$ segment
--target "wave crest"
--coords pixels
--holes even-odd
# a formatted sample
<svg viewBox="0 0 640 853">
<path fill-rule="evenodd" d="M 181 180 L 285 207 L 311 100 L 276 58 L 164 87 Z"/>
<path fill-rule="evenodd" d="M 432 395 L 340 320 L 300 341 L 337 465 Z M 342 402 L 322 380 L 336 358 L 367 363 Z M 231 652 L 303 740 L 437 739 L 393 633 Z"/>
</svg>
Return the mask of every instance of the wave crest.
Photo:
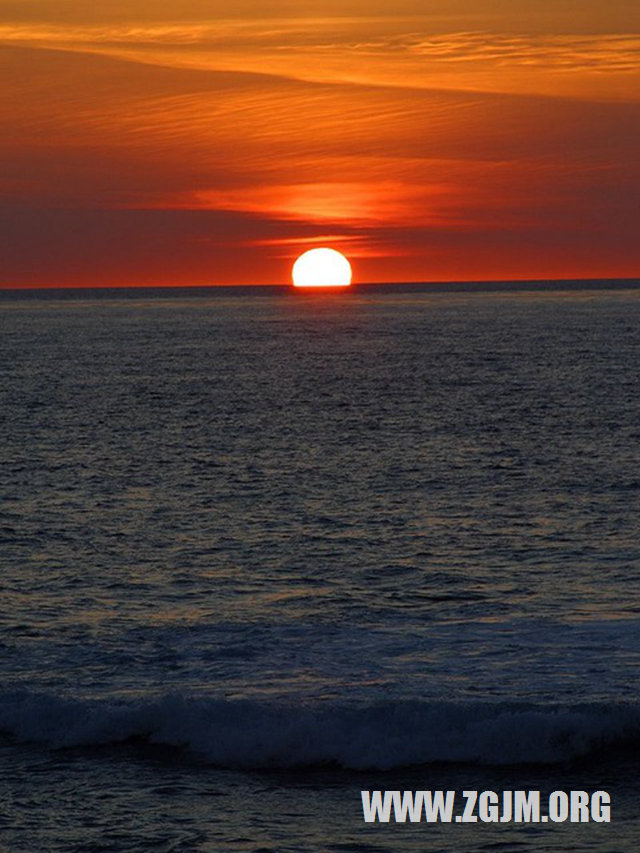
<svg viewBox="0 0 640 853">
<path fill-rule="evenodd" d="M 640 741 L 640 704 L 589 704 L 562 706 L 468 702 L 387 701 L 360 705 L 327 701 L 308 706 L 261 701 L 194 698 L 171 695 L 155 700 L 132 702 L 74 699 L 24 691 L 0 696 L 0 730 L 20 742 L 36 742 L 55 748 L 106 745 L 140 737 L 153 744 L 184 748 L 199 759 L 224 767 L 246 769 L 285 768 L 332 764 L 351 769 L 383 769 L 440 762 L 506 765 L 565 762 L 623 742 Z"/>
</svg>

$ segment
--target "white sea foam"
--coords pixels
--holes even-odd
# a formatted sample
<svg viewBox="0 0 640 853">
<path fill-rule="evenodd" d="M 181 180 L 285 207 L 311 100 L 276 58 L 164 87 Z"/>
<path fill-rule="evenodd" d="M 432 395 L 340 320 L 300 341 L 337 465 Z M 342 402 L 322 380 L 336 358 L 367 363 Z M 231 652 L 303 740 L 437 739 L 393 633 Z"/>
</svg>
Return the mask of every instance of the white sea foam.
<svg viewBox="0 0 640 853">
<path fill-rule="evenodd" d="M 239 768 L 279 768 L 331 764 L 353 769 L 381 769 L 438 762 L 474 762 L 492 765 L 561 762 L 625 742 L 640 740 L 640 706 L 634 703 L 557 706 L 510 704 L 424 702 L 384 702 L 360 706 L 327 702 L 301 706 L 259 702 L 167 696 L 159 700 L 130 703 L 72 699 L 25 691 L 0 697 L 0 730 L 22 742 L 36 742 L 55 748 L 103 745 L 140 737 L 153 744 L 183 747 L 199 759 L 221 766 Z"/>
</svg>

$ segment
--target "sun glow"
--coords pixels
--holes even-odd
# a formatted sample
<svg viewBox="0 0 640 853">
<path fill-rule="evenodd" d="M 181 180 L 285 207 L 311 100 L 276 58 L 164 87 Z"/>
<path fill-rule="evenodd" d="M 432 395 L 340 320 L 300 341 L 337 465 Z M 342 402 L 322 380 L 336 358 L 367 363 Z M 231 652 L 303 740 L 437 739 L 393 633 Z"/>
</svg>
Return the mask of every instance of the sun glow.
<svg viewBox="0 0 640 853">
<path fill-rule="evenodd" d="M 293 266 L 292 273 L 293 285 L 298 288 L 311 287 L 345 287 L 351 285 L 352 272 L 350 264 L 346 257 L 338 251 L 327 248 L 316 248 L 308 251 L 299 256 Z"/>
</svg>

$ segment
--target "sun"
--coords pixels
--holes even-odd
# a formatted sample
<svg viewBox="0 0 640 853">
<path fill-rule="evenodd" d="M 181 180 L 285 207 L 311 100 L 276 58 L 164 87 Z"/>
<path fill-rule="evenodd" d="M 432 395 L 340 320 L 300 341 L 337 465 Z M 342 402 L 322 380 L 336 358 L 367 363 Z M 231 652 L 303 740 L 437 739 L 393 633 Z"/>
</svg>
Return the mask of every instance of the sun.
<svg viewBox="0 0 640 853">
<path fill-rule="evenodd" d="M 345 256 L 338 251 L 328 248 L 314 248 L 300 255 L 293 265 L 292 274 L 293 283 L 296 288 L 315 287 L 345 287 L 351 284 L 352 274 L 351 265 Z"/>
</svg>

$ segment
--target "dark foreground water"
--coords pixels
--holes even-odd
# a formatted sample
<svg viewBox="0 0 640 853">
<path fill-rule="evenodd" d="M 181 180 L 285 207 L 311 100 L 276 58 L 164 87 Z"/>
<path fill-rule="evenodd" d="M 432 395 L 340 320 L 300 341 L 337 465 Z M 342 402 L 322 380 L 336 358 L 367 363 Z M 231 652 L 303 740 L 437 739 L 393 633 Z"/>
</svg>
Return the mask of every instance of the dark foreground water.
<svg viewBox="0 0 640 853">
<path fill-rule="evenodd" d="M 640 290 L 433 292 L 417 287 L 317 295 L 275 290 L 2 295 L 0 594 L 0 842 L 7 851 L 441 851 L 636 851 L 640 828 L 638 664 L 640 657 Z M 359 790 L 376 789 L 608 790 L 613 802 L 611 824 L 364 825 Z"/>
</svg>

